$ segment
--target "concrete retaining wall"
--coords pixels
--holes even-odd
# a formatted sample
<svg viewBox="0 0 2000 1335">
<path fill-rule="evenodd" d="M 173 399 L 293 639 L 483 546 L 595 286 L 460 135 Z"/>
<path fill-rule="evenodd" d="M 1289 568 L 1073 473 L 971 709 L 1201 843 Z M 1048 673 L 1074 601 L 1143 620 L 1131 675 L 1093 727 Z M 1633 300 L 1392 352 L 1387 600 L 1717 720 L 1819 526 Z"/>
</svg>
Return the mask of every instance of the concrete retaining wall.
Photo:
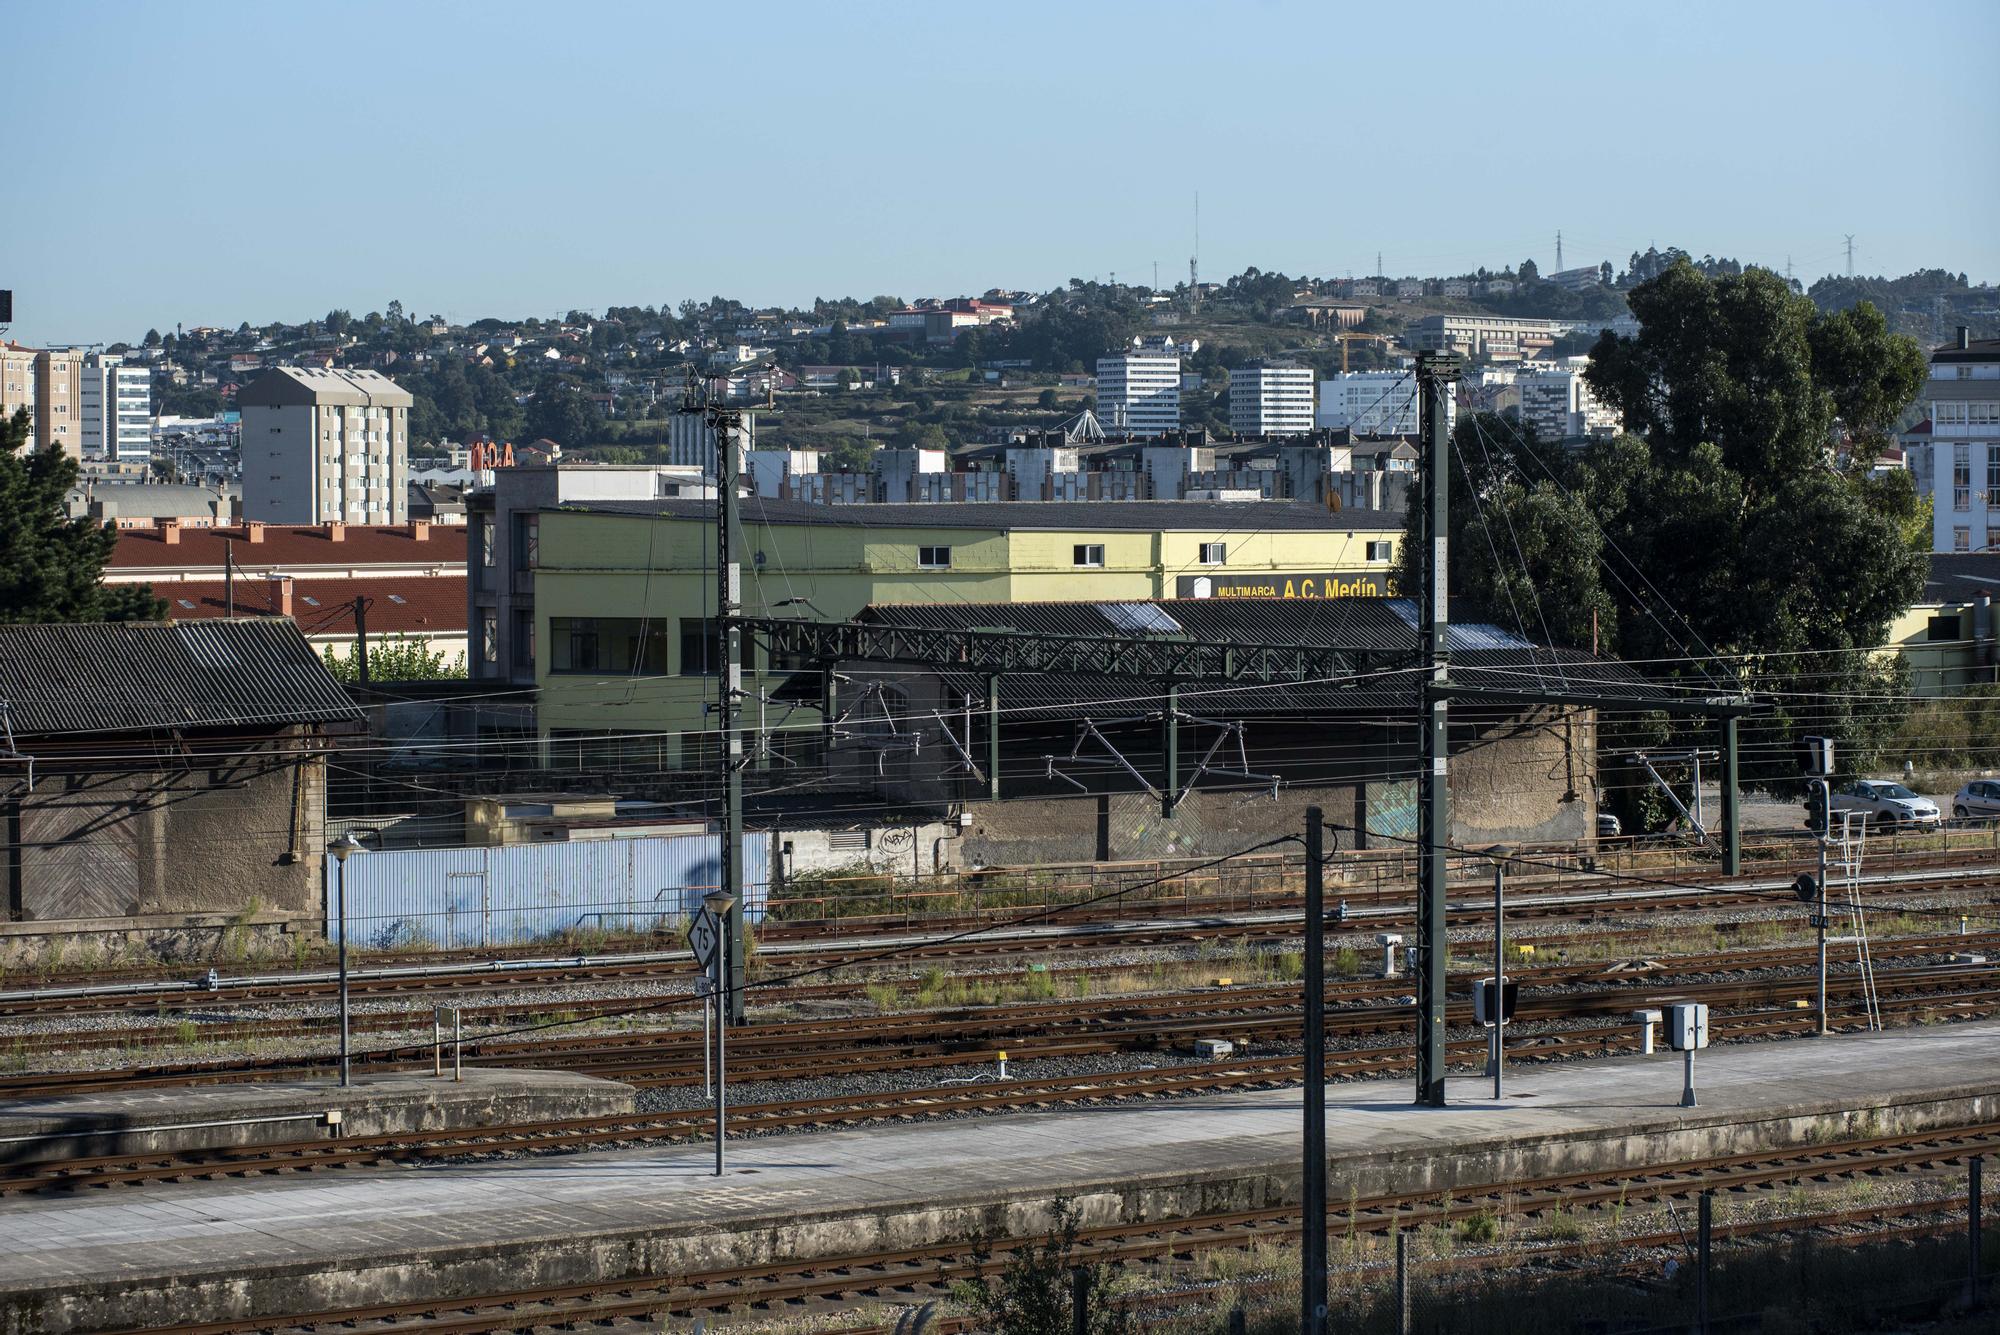
<svg viewBox="0 0 2000 1335">
<path fill-rule="evenodd" d="M 636 1090 L 624 1084 L 563 1072 L 473 1069 L 454 1082 L 447 1050 L 444 1078 L 421 1076 L 360 1077 L 345 1090 L 330 1080 L 231 1086 L 187 1087 L 14 1101 L 0 1106 L 0 1163 L 23 1163 L 92 1155 L 114 1155 L 279 1144 L 334 1138 L 503 1126 L 542 1120 L 630 1114 L 635 1106 Z"/>
</svg>

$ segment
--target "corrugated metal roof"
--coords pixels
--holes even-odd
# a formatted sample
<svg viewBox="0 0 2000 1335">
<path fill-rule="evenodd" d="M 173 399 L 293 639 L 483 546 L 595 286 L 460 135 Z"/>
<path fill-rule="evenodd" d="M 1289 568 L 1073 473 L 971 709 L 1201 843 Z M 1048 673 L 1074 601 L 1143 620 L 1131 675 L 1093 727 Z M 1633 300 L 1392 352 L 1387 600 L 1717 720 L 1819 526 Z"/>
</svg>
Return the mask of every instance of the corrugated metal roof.
<svg viewBox="0 0 2000 1335">
<path fill-rule="evenodd" d="M 1980 593 L 2000 594 L 2000 553 L 1986 552 L 1969 553 L 1932 553 L 1929 558 L 1929 569 L 1923 599 L 1927 603 L 1968 603 L 1976 601 Z"/>
<path fill-rule="evenodd" d="M 1275 599 L 1181 599 L 1152 603 L 1184 629 L 1182 638 L 1242 644 L 1346 648 L 1389 654 L 1415 668 L 1415 606 L 1402 599 L 1281 600 Z M 1578 651 L 1542 647 L 1494 625 L 1467 622 L 1451 639 L 1453 681 L 1461 687 L 1499 691 L 1558 691 L 1666 699 L 1672 694 L 1627 666 Z M 1192 712 L 1236 716 L 1406 712 L 1415 709 L 1414 674 L 1389 668 L 1346 681 L 1308 682 L 1266 688 L 1191 681 L 1180 686 L 1181 707 Z M 857 619 L 913 627 L 1008 630 L 1057 635 L 1110 636 L 1104 608 L 1127 604 L 1047 603 L 874 605 Z M 1023 673 L 1010 675 L 1002 686 L 1003 706 L 1013 717 L 1046 718 L 1102 717 L 1119 709 L 1158 709 L 1159 684 L 1134 678 Z M 955 688 L 983 698 L 984 674 L 945 673 L 943 678 Z"/>
<path fill-rule="evenodd" d="M 1159 600 L 1151 604 L 1179 625 L 1187 638 L 1236 643 L 1414 651 L 1418 641 L 1409 621 L 1399 615 L 1391 604 L 1399 600 L 1357 599 L 1320 600 L 1231 598 Z M 1075 602 L 875 604 L 864 610 L 858 619 L 902 626 L 959 629 L 1000 629 L 1060 635 L 1110 636 L 1120 634 L 1104 610 L 1132 603 Z"/>
<path fill-rule="evenodd" d="M 1072 503 L 1039 501 L 824 504 L 746 497 L 739 504 L 745 523 L 882 528 L 965 528 L 999 530 L 1243 532 L 1247 531 L 1400 532 L 1405 524 L 1402 514 L 1360 509 L 1328 510 L 1313 502 L 1269 500 L 1234 502 L 1167 500 L 1102 502 L 1083 509 Z M 712 520 L 714 501 L 663 499 L 630 501 L 575 501 L 556 508 L 572 511 Z"/>
<path fill-rule="evenodd" d="M 91 732 L 129 732 L 212 727 L 277 727 L 300 723 L 360 722 L 362 715 L 324 667 L 293 621 L 252 618 L 184 623 L 114 623 L 0 625 L 0 696 L 16 738 Z"/>
<path fill-rule="evenodd" d="M 1418 715 L 1413 672 L 1370 677 L 1348 682 L 1311 682 L 1259 687 L 1188 681 L 1178 686 L 1177 707 L 1190 714 L 1228 718 L 1404 715 L 1413 723 Z M 1453 657 L 1452 680 L 1462 688 L 1515 691 L 1552 690 L 1663 698 L 1668 694 L 1624 666 L 1572 651 L 1537 649 L 1531 654 L 1518 651 L 1473 651 Z M 1010 720 L 1104 719 L 1159 711 L 1163 694 L 1157 682 L 1120 677 L 1022 673 L 1003 678 L 1000 704 Z M 983 701 L 986 691 L 985 673 L 942 672 L 938 676 L 951 688 Z M 814 684 L 805 682 L 798 693 L 809 694 Z"/>
</svg>

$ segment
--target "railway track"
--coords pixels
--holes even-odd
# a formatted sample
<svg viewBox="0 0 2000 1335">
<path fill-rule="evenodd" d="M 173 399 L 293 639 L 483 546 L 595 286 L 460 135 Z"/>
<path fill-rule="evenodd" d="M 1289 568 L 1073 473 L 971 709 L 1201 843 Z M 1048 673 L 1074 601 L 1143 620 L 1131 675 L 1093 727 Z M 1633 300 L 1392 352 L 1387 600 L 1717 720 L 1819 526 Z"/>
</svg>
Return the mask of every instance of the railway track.
<svg viewBox="0 0 2000 1335">
<path fill-rule="evenodd" d="M 467 1335 L 729 1312 L 779 1314 L 809 1304 L 875 1299 L 902 1303 L 948 1292 L 951 1284 L 1000 1272 L 1032 1239 L 995 1242 L 989 1251 L 964 1242 L 719 1269 L 678 1277 L 621 1277 L 616 1280 L 440 1300 L 401 1302 L 170 1327 L 178 1335 L 241 1335 L 341 1328 L 359 1335 L 417 1330 L 433 1335 Z M 1701 1191 L 1750 1192 L 1783 1185 L 1935 1171 L 2000 1148 L 2000 1122 L 1916 1135 L 1856 1139 L 1788 1150 L 1663 1163 L 1624 1174 L 1585 1173 L 1510 1183 L 1459 1185 L 1443 1200 L 1431 1193 L 1380 1195 L 1338 1205 L 1329 1211 L 1329 1231 L 1374 1236 L 1456 1222 L 1482 1214 L 1535 1218 L 1546 1213 L 1686 1199 Z M 1122 1266 L 1172 1266 L 1211 1252 L 1287 1244 L 1301 1232 L 1297 1208 L 1277 1207 L 1099 1227 L 1079 1231 L 1073 1262 Z M 1915 1232 L 1936 1226 L 1917 1221 L 1966 1206 L 1965 1197 L 1946 1197 L 1905 1204 L 1819 1212 L 1719 1226 L 1720 1237 L 1822 1229 L 1895 1219 L 1906 1222 L 1892 1231 Z M 1605 1244 L 1557 1242 L 1519 1251 L 1527 1260 L 1562 1260 Z M 1677 1230 L 1624 1235 L 1615 1244 L 1628 1250 L 1680 1245 L 1685 1235 Z M 1469 1269 L 1492 1261 L 1471 1255 L 1458 1262 Z"/>
<path fill-rule="evenodd" d="M 1293 896 L 1236 896 L 1153 904 L 1178 911 L 1174 918 L 1132 911 L 1137 906 L 1116 902 L 1084 910 L 1054 905 L 1007 909 L 1008 916 L 1044 912 L 1062 919 L 1058 924 L 1003 927 L 1012 918 L 995 915 L 945 915 L 914 930 L 861 929 L 849 920 L 767 925 L 760 930 L 759 953 L 789 970 L 863 964 L 886 955 L 902 962 L 981 961 L 1023 953 L 1184 945 L 1216 940 L 1265 941 L 1296 938 L 1301 901 Z M 496 996 L 513 991 L 652 980 L 692 972 L 692 959 L 676 941 L 671 949 L 599 957 L 528 955 L 501 950 L 427 956 L 420 964 L 361 966 L 350 976 L 352 994 L 372 1000 L 450 994 Z M 0 1021 L 49 1014 L 167 1012 L 207 1006 L 322 1002 L 336 994 L 336 981 L 326 972 L 218 976 L 213 989 L 186 971 L 151 970 L 120 975 L 48 975 L 36 987 L 0 992 Z M 1587 883 L 1581 888 L 1517 892 L 1509 898 L 1508 917 L 1516 923 L 1616 915 L 1625 920 L 1659 913 L 1781 905 L 1782 880 L 1762 870 L 1727 887 L 1690 877 L 1686 891 L 1651 883 Z M 2000 880 L 2000 866 L 1989 857 L 1884 871 L 1863 885 L 1864 900 L 1991 888 Z M 1408 895 L 1351 904 L 1342 925 L 1350 932 L 1410 930 L 1415 922 Z M 1447 921 L 1460 926 L 1480 926 L 1491 912 L 1476 886 L 1455 891 Z M 984 935 L 954 939 L 954 934 L 975 930 Z"/>
<path fill-rule="evenodd" d="M 0 1040 L 0 1049 L 19 1062 L 43 1053 L 185 1045 L 191 1040 L 218 1043 L 315 1036 L 334 1032 L 338 1015 L 327 1014 L 285 1019 L 215 1020 L 184 1016 L 156 1017 L 151 1024 L 121 1028 L 27 1033 Z M 1810 946 L 1781 946 L 1581 962 L 1515 963 L 1509 967 L 1530 988 L 1618 977 L 1625 980 L 1804 966 L 1816 959 Z M 669 996 L 649 1002 L 628 997 L 582 998 L 563 1001 L 477 1004 L 460 1008 L 462 1022 L 472 1026 L 505 1026 L 558 1014 L 577 1019 L 629 1011 L 635 1006 L 658 1005 L 657 1017 L 670 1020 L 684 1004 Z M 888 986 L 914 999 L 924 985 L 920 977 L 888 981 L 877 978 L 759 987 L 752 996 L 759 1006 L 864 998 Z M 1033 965 L 974 974 L 971 980 L 984 987 L 1004 987 L 1039 980 L 1058 985 L 1073 977 L 1099 984 L 1108 978 L 1145 977 L 1155 966 L 1153 964 Z M 1878 939 L 1874 952 L 1886 961 L 1919 955 L 1978 952 L 2000 955 L 2000 930 L 1966 935 L 1946 934 Z M 355 1033 L 415 1031 L 432 1023 L 431 1008 L 398 1012 L 362 1011 L 351 1018 Z M 1583 945 L 1598 946 L 1619 942 L 1627 933 L 1606 932 L 1515 940 L 1511 944 L 1546 959 Z M 1335 979 L 1328 989 L 1329 1002 L 1390 998 L 1407 990 L 1395 980 Z M 1491 939 L 1454 942 L 1457 961 L 1491 954 Z M 1454 979 L 1474 976 L 1455 966 Z"/>
<path fill-rule="evenodd" d="M 1022 1059 L 1100 1055 L 1179 1046 L 1199 1037 L 1226 1037 L 1254 1044 L 1297 1040 L 1299 986 L 1275 984 L 987 1006 L 958 1006 L 934 1012 L 843 1016 L 756 1024 L 733 1032 L 730 1067 L 738 1080 L 822 1078 L 965 1064 L 998 1049 Z M 1663 996 L 1706 1001 L 1720 1011 L 1788 1006 L 1815 996 L 1816 980 L 1809 976 L 1681 981 L 1708 971 L 1739 972 L 1810 960 L 1809 949 L 1788 948 L 1755 952 L 1726 952 L 1610 974 L 1603 965 L 1528 966 L 1519 970 L 1524 986 L 1517 1021 L 1571 1021 L 1658 1005 Z M 647 1087 L 689 1086 L 705 1078 L 699 1029 L 580 1033 L 565 1028 L 556 1038 L 493 1038 L 467 1042 L 464 1053 L 476 1063 L 574 1071 Z M 124 1070 L 18 1074 L 0 1077 L 0 1097 L 25 1097 L 296 1076 L 318 1064 L 289 1056 L 217 1060 Z M 1406 979 L 1339 980 L 1328 987 L 1327 1032 L 1341 1037 L 1399 1030 L 1411 1022 Z M 1878 988 L 1885 999 L 1943 1002 L 1967 994 L 1984 1002 L 2000 979 L 1998 963 L 1877 967 Z M 386 1059 L 361 1052 L 356 1065 L 371 1070 L 417 1069 L 428 1063 L 428 1045 Z M 1934 955 L 1940 938 L 1929 938 L 1904 951 L 1883 942 L 1879 961 Z M 1469 1005 L 1456 1001 L 1447 1011 L 1447 1023 L 1470 1024 Z M 1833 992 L 1843 997 L 1853 980 L 1836 973 Z M 1579 989 L 1583 980 L 1612 984 Z"/>
<path fill-rule="evenodd" d="M 602 1116 L 501 1127 L 341 1138 L 197 1151 L 84 1156 L 0 1165 L 0 1194 L 197 1179 L 212 1180 L 391 1162 L 415 1163 L 492 1155 L 571 1151 L 698 1140 L 713 1134 L 712 1110 L 702 1107 L 627 1116 Z M 1303 1077 L 1303 1056 L 1283 1054 L 1100 1073 L 922 1087 L 731 1105 L 727 1115 L 731 1137 L 836 1127 L 880 1120 L 951 1117 L 1280 1086 L 1297 1083 Z M 1637 1032 L 1628 1022 L 1509 1036 L 1510 1063 L 1637 1051 Z M 1398 1074 L 1411 1069 L 1411 1046 L 1404 1041 L 1329 1051 L 1325 1066 L 1330 1079 L 1358 1079 Z M 1812 1032 L 1816 1017 L 1795 1010 L 1716 1015 L 1710 1025 L 1719 1040 L 1769 1039 Z M 1941 1020 L 1987 1014 L 2000 1002 L 2000 988 L 1958 999 L 1884 997 L 1884 1011 L 1892 1017 L 1927 1011 Z M 1475 1067 L 1486 1060 L 1484 1036 L 1447 1043 L 1448 1059 Z M 911 1066 L 964 1065 L 964 1056 Z M 1064 1049 L 1101 1051 L 1085 1043 Z"/>
</svg>

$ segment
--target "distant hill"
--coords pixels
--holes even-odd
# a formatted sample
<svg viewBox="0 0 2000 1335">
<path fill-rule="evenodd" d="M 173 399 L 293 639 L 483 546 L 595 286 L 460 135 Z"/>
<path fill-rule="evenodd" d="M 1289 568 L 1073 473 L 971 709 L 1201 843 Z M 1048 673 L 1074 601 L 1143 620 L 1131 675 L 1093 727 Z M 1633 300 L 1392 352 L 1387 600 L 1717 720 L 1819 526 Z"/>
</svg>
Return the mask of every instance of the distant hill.
<svg viewBox="0 0 2000 1335">
<path fill-rule="evenodd" d="M 1829 276 L 1814 283 L 1807 293 L 1821 310 L 1840 310 L 1868 300 L 1884 312 L 1894 330 L 1911 336 L 1928 349 L 1950 340 L 1960 324 L 1969 327 L 1974 338 L 2000 337 L 2000 289 L 1989 284 L 1970 286 L 1966 274 L 1931 268 L 1899 278 Z"/>
</svg>

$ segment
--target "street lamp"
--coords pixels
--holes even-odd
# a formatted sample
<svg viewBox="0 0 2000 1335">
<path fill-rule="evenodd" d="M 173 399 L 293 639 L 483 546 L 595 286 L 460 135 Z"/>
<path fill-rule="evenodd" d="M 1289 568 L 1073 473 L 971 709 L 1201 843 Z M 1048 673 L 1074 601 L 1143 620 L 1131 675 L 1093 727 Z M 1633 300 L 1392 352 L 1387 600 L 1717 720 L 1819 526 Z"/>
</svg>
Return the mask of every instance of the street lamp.
<svg viewBox="0 0 2000 1335">
<path fill-rule="evenodd" d="M 339 1083 L 343 1088 L 351 1084 L 350 1054 L 350 1021 L 348 959 L 348 903 L 345 892 L 344 867 L 349 855 L 365 847 L 350 829 L 329 844 L 328 849 L 337 862 L 338 931 L 338 1001 L 340 1036 L 339 1051 Z"/>
<path fill-rule="evenodd" d="M 711 993 L 716 1010 L 714 1107 L 715 1119 L 715 1176 L 720 1177 L 724 1173 L 725 1111 L 725 1071 L 727 998 L 723 995 L 724 958 L 727 916 L 734 903 L 734 896 L 717 888 L 704 895 L 703 906 L 712 916 L 718 929 L 717 944 L 711 963 Z"/>
</svg>

